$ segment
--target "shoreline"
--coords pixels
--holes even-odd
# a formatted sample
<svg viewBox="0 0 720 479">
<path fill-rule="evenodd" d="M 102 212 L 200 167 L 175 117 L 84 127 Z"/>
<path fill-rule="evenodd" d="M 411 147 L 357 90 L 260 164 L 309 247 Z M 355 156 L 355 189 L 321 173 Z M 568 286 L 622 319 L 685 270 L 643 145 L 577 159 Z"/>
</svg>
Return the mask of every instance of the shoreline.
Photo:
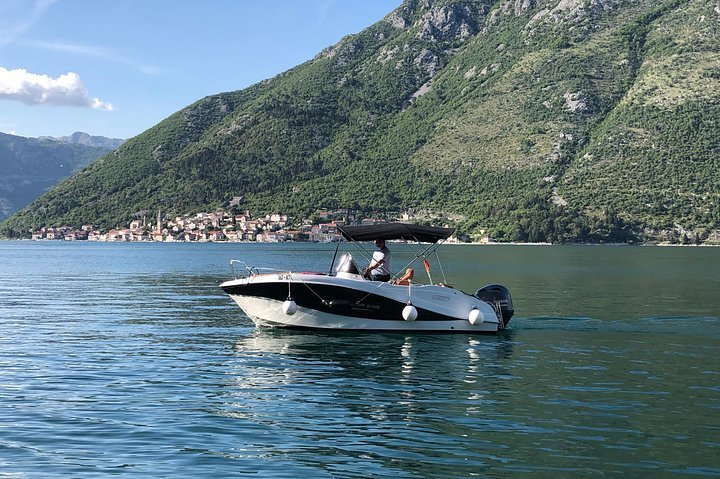
<svg viewBox="0 0 720 479">
<path fill-rule="evenodd" d="M 232 241 L 225 240 L 221 241 L 105 241 L 83 240 L 45 239 L 38 239 L 22 238 L 18 239 L 0 238 L 0 242 L 26 242 L 68 244 L 72 243 L 109 244 L 256 244 L 260 245 L 285 244 L 310 244 L 314 245 L 323 244 L 331 245 L 338 242 L 294 241 L 250 241 L 246 240 Z M 548 247 L 561 246 L 597 246 L 622 247 L 720 247 L 720 243 L 685 244 L 657 243 L 648 242 L 643 243 L 558 243 L 536 242 L 532 243 L 512 242 L 479 242 L 475 243 L 445 242 L 442 246 L 544 246 Z"/>
</svg>

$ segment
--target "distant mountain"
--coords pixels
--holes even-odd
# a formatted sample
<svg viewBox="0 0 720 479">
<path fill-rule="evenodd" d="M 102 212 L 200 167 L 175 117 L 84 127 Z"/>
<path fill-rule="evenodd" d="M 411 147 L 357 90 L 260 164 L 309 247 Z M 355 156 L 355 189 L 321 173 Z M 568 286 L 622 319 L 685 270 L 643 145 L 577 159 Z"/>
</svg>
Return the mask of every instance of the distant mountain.
<svg viewBox="0 0 720 479">
<path fill-rule="evenodd" d="M 103 148 L 109 150 L 114 150 L 123 144 L 127 140 L 114 138 L 109 138 L 101 136 L 92 136 L 84 132 L 76 132 L 69 136 L 55 137 L 44 136 L 37 138 L 41 140 L 46 139 L 56 140 L 67 143 Z"/>
<path fill-rule="evenodd" d="M 472 235 L 488 234 L 503 241 L 623 241 L 656 238 L 702 240 L 720 227 L 720 9 L 718 0 L 406 0 L 398 9 L 357 35 L 350 35 L 306 63 L 246 89 L 207 97 L 177 112 L 49 192 L 0 227 L 9 235 L 46 225 L 93 223 L 108 227 L 127 223 L 136 211 L 161 209 L 171 214 L 207 210 L 224 205 L 232 197 L 244 197 L 243 207 L 258 212 L 280 211 L 301 216 L 321 207 L 426 211 Z"/>
<path fill-rule="evenodd" d="M 29 204 L 48 190 L 111 150 L 107 147 L 87 146 L 83 144 L 59 141 L 54 139 L 44 139 L 28 138 L 0 133 L 0 221 Z"/>
</svg>

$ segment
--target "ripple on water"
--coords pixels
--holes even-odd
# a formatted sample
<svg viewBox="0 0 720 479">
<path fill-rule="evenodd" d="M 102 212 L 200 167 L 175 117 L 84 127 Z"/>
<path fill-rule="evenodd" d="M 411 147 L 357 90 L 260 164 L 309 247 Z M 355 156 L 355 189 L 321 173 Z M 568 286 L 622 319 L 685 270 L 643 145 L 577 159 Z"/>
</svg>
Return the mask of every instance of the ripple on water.
<svg viewBox="0 0 720 479">
<path fill-rule="evenodd" d="M 207 273 L 232 250 L 193 244 L 192 260 L 179 266 L 177 250 L 128 246 L 111 249 L 79 245 L 64 249 L 54 245 L 42 249 L 55 274 L 30 262 L 4 257 L 0 296 L 0 475 L 30 477 L 133 475 L 141 477 L 179 477 L 251 475 L 266 477 L 534 477 L 651 477 L 717 476 L 719 389 L 716 362 L 720 325 L 708 312 L 688 318 L 675 315 L 596 315 L 599 305 L 566 314 L 567 305 L 512 320 L 511 329 L 497 336 L 370 334 L 329 334 L 258 330 L 217 287 L 222 278 Z M 555 300 L 547 290 L 534 306 Z M 80 254 L 90 251 L 93 262 Z"/>
</svg>

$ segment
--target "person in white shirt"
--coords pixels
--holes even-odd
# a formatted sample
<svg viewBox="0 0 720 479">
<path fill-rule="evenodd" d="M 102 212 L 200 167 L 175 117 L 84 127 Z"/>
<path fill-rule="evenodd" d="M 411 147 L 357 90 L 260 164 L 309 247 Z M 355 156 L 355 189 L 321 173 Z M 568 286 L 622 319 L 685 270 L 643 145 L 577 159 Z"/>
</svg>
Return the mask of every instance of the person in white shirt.
<svg viewBox="0 0 720 479">
<path fill-rule="evenodd" d="M 389 281 L 392 275 L 391 264 L 391 251 L 387 248 L 383 239 L 379 239 L 375 241 L 377 249 L 373 254 L 373 256 L 368 267 L 365 271 L 365 277 L 374 281 Z"/>
</svg>

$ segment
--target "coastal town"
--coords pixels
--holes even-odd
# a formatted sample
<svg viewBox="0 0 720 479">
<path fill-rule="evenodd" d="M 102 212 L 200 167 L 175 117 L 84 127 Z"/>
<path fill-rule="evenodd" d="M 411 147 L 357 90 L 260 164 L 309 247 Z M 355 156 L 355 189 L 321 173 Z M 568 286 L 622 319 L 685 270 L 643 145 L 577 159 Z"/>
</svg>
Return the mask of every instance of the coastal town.
<svg viewBox="0 0 720 479">
<path fill-rule="evenodd" d="M 418 217 L 407 211 L 392 218 L 381 212 L 374 212 L 361 218 L 347 209 L 330 210 L 321 208 L 311 219 L 304 219 L 297 222 L 287 215 L 279 213 L 254 216 L 250 211 L 236 214 L 227 211 L 203 212 L 166 219 L 159 210 L 153 219 L 145 215 L 130 222 L 128 227 L 111 229 L 104 231 L 91 224 L 84 225 L 78 229 L 65 226 L 61 227 L 44 227 L 32 232 L 32 240 L 49 240 L 115 242 L 259 242 L 274 243 L 291 241 L 296 242 L 338 242 L 342 237 L 337 227 L 349 224 L 370 225 L 391 220 L 410 222 L 418 221 Z"/>
</svg>

